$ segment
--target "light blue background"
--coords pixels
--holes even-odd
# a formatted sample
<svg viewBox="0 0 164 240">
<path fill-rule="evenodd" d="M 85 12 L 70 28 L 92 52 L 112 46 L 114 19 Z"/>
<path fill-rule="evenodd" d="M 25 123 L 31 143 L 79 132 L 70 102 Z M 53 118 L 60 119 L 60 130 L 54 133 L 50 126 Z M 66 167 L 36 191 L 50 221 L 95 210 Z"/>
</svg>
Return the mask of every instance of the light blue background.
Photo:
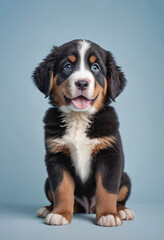
<svg viewBox="0 0 164 240">
<path fill-rule="evenodd" d="M 164 203 L 163 178 L 164 161 L 163 157 L 164 117 L 164 45 L 164 6 L 163 1 L 139 0 L 120 0 L 68 1 L 32 0 L 24 1 L 20 0 L 10 1 L 0 0 L 0 139 L 0 202 L 5 203 L 11 203 L 36 204 L 41 206 L 47 202 L 43 189 L 44 182 L 47 175 L 44 162 L 44 139 L 42 118 L 48 106 L 47 100 L 35 87 L 30 78 L 34 69 L 49 52 L 53 45 L 60 45 L 73 39 L 80 38 L 92 40 L 113 53 L 118 64 L 122 66 L 128 80 L 128 84 L 124 92 L 117 100 L 115 105 L 120 121 L 120 128 L 126 160 L 126 170 L 131 177 L 133 186 L 130 203 Z"/>
</svg>

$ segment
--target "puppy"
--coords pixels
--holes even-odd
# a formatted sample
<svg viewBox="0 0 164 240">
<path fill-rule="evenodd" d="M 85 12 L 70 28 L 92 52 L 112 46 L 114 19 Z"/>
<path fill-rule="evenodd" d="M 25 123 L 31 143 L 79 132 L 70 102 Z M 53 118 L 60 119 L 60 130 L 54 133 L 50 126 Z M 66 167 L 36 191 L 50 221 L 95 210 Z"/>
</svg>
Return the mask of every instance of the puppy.
<svg viewBox="0 0 164 240">
<path fill-rule="evenodd" d="M 121 140 L 119 132 L 119 124 L 117 115 L 114 108 L 109 105 L 124 89 L 126 82 L 125 76 L 121 70 L 117 65 L 111 53 L 106 51 L 96 44 L 90 41 L 84 40 L 75 40 L 58 47 L 54 46 L 51 52 L 35 70 L 33 74 L 34 83 L 45 96 L 48 97 L 52 106 L 47 112 L 44 118 L 45 140 L 46 155 L 45 159 L 48 175 L 45 185 L 45 193 L 52 205 L 41 208 L 36 214 L 40 217 L 45 217 L 45 223 L 51 225 L 63 225 L 71 223 L 73 213 L 96 213 L 96 224 L 102 226 L 118 226 L 122 224 L 122 220 L 130 220 L 134 218 L 134 212 L 124 207 L 131 191 L 131 183 L 127 174 L 123 172 L 124 166 L 124 158 Z"/>
</svg>

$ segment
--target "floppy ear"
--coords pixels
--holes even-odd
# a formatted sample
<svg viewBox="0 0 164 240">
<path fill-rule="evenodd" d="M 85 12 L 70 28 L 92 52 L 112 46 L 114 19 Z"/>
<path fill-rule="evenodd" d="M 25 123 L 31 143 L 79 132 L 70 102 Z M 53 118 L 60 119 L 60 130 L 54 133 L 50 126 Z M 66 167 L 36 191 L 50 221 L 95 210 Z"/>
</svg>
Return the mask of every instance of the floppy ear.
<svg viewBox="0 0 164 240">
<path fill-rule="evenodd" d="M 50 93 L 52 87 L 51 80 L 53 76 L 53 73 L 55 65 L 55 52 L 54 50 L 58 47 L 54 47 L 51 52 L 43 61 L 43 62 L 39 64 L 39 65 L 34 71 L 32 75 L 33 80 L 35 84 L 41 92 L 45 94 L 45 97 L 48 97 Z"/>
<path fill-rule="evenodd" d="M 107 56 L 106 59 L 107 75 L 107 79 L 109 87 L 110 96 L 113 101 L 115 101 L 115 99 L 123 90 L 126 84 L 127 80 L 125 78 L 124 74 L 121 70 L 119 66 L 117 66 L 115 61 L 114 58 L 110 52 L 106 51 Z"/>
</svg>

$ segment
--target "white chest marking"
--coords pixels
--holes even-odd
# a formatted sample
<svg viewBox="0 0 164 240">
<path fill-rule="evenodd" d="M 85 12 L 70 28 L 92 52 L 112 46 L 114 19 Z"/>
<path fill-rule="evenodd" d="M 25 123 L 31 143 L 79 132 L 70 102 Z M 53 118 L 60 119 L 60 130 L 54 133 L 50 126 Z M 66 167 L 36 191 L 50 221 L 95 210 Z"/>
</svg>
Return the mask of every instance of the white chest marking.
<svg viewBox="0 0 164 240">
<path fill-rule="evenodd" d="M 92 151 L 96 145 L 100 143 L 98 139 L 92 139 L 88 138 L 86 134 L 86 130 L 90 121 L 87 114 L 78 112 L 74 112 L 72 113 L 66 114 L 65 119 L 66 117 L 66 123 L 67 127 L 66 134 L 61 138 L 55 139 L 52 141 L 61 145 L 66 145 L 69 149 L 71 157 L 72 163 L 75 168 L 76 173 L 81 179 L 84 183 L 86 181 L 90 173 L 91 169 L 91 155 Z"/>
</svg>

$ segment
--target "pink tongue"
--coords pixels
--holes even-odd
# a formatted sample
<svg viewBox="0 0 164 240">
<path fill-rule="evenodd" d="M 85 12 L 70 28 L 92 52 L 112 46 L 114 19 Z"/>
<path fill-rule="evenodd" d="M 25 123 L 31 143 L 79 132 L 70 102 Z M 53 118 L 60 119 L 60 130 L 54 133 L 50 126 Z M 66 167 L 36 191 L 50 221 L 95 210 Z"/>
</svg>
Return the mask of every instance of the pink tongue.
<svg viewBox="0 0 164 240">
<path fill-rule="evenodd" d="M 82 96 L 79 96 L 79 97 L 72 99 L 71 100 L 71 101 L 76 107 L 80 109 L 84 109 L 88 107 L 91 102 L 91 101 L 86 98 Z"/>
</svg>

